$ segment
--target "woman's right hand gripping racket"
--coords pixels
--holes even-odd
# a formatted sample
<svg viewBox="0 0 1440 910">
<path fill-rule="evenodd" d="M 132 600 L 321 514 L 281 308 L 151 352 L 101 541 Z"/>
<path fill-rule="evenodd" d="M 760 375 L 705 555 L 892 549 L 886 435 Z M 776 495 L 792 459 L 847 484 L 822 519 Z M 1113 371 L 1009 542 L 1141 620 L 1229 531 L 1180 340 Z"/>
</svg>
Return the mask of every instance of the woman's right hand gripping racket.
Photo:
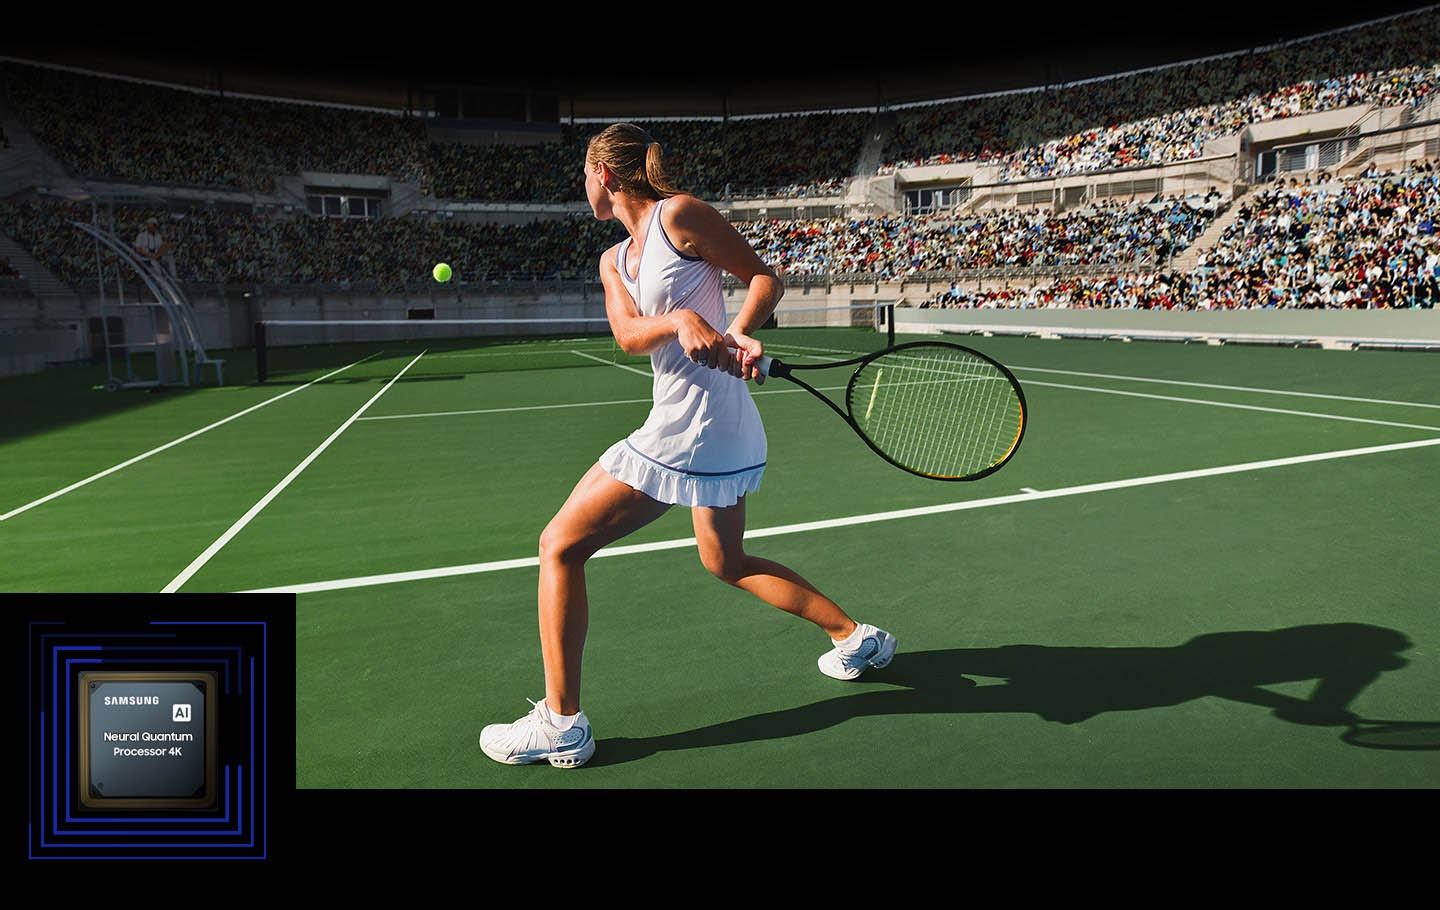
<svg viewBox="0 0 1440 910">
<path fill-rule="evenodd" d="M 763 375 L 786 379 L 809 391 L 842 417 L 871 449 L 892 465 L 919 476 L 944 481 L 972 481 L 996 472 L 1015 455 L 1026 430 L 1027 407 L 1023 389 L 1008 368 L 978 351 L 948 342 L 923 341 L 903 344 L 851 359 L 815 364 L 789 364 L 765 355 L 757 365 Z M 854 367 L 846 388 L 844 409 L 796 373 Z"/>
</svg>

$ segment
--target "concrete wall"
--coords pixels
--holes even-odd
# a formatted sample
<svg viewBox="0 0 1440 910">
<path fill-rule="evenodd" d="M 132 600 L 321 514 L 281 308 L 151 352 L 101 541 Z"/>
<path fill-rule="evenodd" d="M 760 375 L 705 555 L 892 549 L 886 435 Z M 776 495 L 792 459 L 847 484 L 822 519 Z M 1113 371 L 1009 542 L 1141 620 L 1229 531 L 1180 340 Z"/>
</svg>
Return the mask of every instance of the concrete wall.
<svg viewBox="0 0 1440 910">
<path fill-rule="evenodd" d="M 897 331 L 903 334 L 980 333 L 1228 342 L 1271 342 L 1349 348 L 1356 344 L 1440 349 L 1440 310 L 1307 310 L 1155 311 L 1118 309 L 922 309 L 901 305 L 896 310 Z M 253 347 L 255 323 L 260 320 L 405 320 L 412 309 L 433 309 L 436 319 L 605 319 L 603 296 L 598 285 L 496 290 L 458 284 L 440 292 L 400 296 L 341 291 L 249 294 L 237 292 L 190 296 L 203 344 L 211 351 Z M 103 347 L 91 348 L 90 320 L 103 312 L 100 298 L 81 295 L 71 298 L 5 302 L 0 327 L 0 375 L 30 372 L 55 364 L 104 356 Z M 848 324 L 845 309 L 922 298 L 931 290 L 924 283 L 868 282 L 791 284 L 777 314 L 783 323 Z M 120 311 L 128 341 L 141 342 L 153 331 L 146 307 L 128 307 Z M 733 314 L 743 304 L 743 292 L 727 287 L 725 304 Z"/>
<path fill-rule="evenodd" d="M 1318 345 L 1346 350 L 1357 345 L 1440 348 L 1440 310 L 1300 310 L 1164 311 L 1115 309 L 921 309 L 901 307 L 896 309 L 896 328 L 899 333 L 975 333 L 1020 334 L 1062 337 L 1112 337 L 1138 339 L 1203 341 L 1211 343 L 1244 342 Z"/>
</svg>

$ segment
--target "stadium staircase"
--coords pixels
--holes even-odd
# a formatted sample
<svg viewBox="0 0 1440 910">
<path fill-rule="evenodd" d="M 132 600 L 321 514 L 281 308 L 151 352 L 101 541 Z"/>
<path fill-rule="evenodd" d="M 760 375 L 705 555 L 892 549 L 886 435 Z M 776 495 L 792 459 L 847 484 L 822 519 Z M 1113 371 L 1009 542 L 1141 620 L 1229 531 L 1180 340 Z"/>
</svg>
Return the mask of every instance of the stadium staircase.
<svg viewBox="0 0 1440 910">
<path fill-rule="evenodd" d="M 1181 272 L 1188 272 L 1196 267 L 1201 253 L 1212 248 L 1237 217 L 1242 207 L 1241 204 L 1246 188 L 1242 186 L 1229 204 L 1192 243 L 1173 257 L 1168 265 L 1171 270 Z"/>
<path fill-rule="evenodd" d="M 21 275 L 26 287 L 37 297 L 75 297 L 75 291 L 67 284 L 32 256 L 27 248 L 7 235 L 0 233 L 0 258 L 6 259 Z"/>
</svg>

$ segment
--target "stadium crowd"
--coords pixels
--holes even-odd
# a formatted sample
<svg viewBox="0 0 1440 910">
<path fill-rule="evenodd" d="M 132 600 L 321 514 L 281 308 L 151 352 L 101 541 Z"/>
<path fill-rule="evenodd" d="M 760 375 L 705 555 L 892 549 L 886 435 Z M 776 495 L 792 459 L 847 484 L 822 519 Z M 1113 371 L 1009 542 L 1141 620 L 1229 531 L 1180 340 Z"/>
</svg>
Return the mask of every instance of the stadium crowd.
<svg viewBox="0 0 1440 910">
<path fill-rule="evenodd" d="M 953 287 L 922 302 L 927 306 L 1391 306 L 1434 305 L 1436 169 L 1427 161 L 1395 173 L 1262 186 L 1240 201 L 1233 225 L 1183 274 L 1172 264 L 1226 208 L 1218 196 L 1095 202 L 1060 213 L 1043 209 L 880 217 L 753 221 L 739 225 L 761 254 L 792 276 L 858 274 L 885 280 L 979 269 L 1112 266 L 1110 278 L 1070 278 L 983 290 Z M 803 197 L 838 193 L 855 172 L 886 174 L 903 165 L 979 161 L 998 166 L 1007 180 L 1189 160 L 1202 154 L 1207 143 L 1257 122 L 1357 104 L 1423 106 L 1440 76 L 1440 16 L 1434 9 L 1377 25 L 1238 55 L 1041 90 L 944 101 L 889 112 L 834 112 L 720 120 L 676 120 L 645 123 L 673 156 L 686 187 L 714 199 L 764 185 L 770 194 Z M 0 85 L 31 132 L 76 175 L 162 187 L 202 187 L 271 193 L 278 175 L 311 171 L 376 174 L 413 182 L 425 194 L 448 200 L 582 204 L 579 170 L 585 125 L 565 124 L 561 141 L 537 146 L 484 146 L 430 141 L 421 119 L 384 113 L 224 97 L 3 61 Z M 599 252 L 618 238 L 614 226 L 580 217 L 503 226 L 419 216 L 354 219 L 294 217 L 209 205 L 160 211 L 130 206 L 107 214 L 118 237 L 130 237 L 149 214 L 164 216 L 181 281 L 224 283 L 354 284 L 392 292 L 425 281 L 429 262 L 454 262 L 461 280 L 592 279 Z M 49 197 L 0 202 L 0 228 L 73 285 L 95 280 L 95 249 L 71 223 L 96 217 L 90 208 Z M 883 128 L 885 154 L 866 166 L 864 143 Z"/>
<path fill-rule="evenodd" d="M 1067 85 L 896 108 L 880 159 L 865 173 L 888 173 L 903 165 L 974 161 L 1000 165 L 1006 180 L 1193 159 L 1201 155 L 1207 142 L 1259 122 L 1360 104 L 1419 106 L 1430 97 L 1440 73 L 1440 13 L 1429 10 L 1363 28 L 1241 54 Z M 587 135 L 583 124 L 564 124 L 562 141 L 535 146 L 481 145 L 429 141 L 424 119 L 396 114 L 212 95 L 15 63 L 2 63 L 0 84 L 28 128 L 75 173 L 98 178 L 269 192 L 277 175 L 305 171 L 379 174 L 414 182 L 436 198 L 506 202 L 584 202 L 575 175 Z M 866 139 L 886 121 L 871 112 L 849 111 L 752 118 L 673 120 L 642 123 L 675 155 L 686 187 L 709 199 L 764 186 L 770 194 L 809 196 L 835 192 L 856 173 Z"/>
<path fill-rule="evenodd" d="M 772 220 L 743 223 L 742 232 L 762 256 L 788 274 L 866 273 L 887 281 L 901 279 L 921 273 L 1043 266 L 1108 265 L 1161 262 L 1192 243 L 1222 208 L 1219 199 L 1188 196 L 1138 204 L 1109 200 L 1055 215 L 1047 210 L 995 210 L 963 218 L 941 215 L 863 219 Z"/>
<path fill-rule="evenodd" d="M 1432 308 L 1440 301 L 1440 239 L 1435 230 L 1440 212 L 1440 163 L 1426 160 L 1392 173 L 1371 169 L 1355 177 L 1279 182 L 1257 190 L 1239 202 L 1236 215 L 1214 244 L 1199 252 L 1196 266 L 1184 272 L 1165 268 L 1093 278 L 1057 278 L 1024 286 L 966 290 L 955 286 L 928 297 L 918 305 L 929 307 L 1123 307 L 1147 309 L 1330 308 L 1355 309 Z"/>
<path fill-rule="evenodd" d="M 100 227 L 120 237 L 132 237 L 152 214 L 165 218 L 165 233 L 176 249 L 173 259 L 176 278 L 185 283 L 217 285 L 321 285 L 399 291 L 431 281 L 428 268 L 436 261 L 449 261 L 462 281 L 522 281 L 546 279 L 593 279 L 599 251 L 615 241 L 615 225 L 581 217 L 522 225 L 502 225 L 412 217 L 377 219 L 284 218 L 265 213 L 205 206 L 169 211 L 130 207 L 100 218 Z M 77 286 L 97 281 L 95 243 L 74 226 L 74 222 L 90 223 L 93 214 L 88 204 L 40 198 L 0 204 L 0 231 L 22 243 L 63 280 Z M 102 260 L 107 282 L 118 274 L 113 260 Z"/>
</svg>

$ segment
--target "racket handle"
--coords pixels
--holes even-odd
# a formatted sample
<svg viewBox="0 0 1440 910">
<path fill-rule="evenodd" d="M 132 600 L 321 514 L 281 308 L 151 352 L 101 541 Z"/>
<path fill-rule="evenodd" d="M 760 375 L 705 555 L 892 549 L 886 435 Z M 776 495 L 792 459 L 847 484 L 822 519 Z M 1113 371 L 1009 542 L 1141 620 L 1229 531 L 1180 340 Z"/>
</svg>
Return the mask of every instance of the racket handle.
<svg viewBox="0 0 1440 910">
<path fill-rule="evenodd" d="M 757 371 L 761 374 L 755 380 L 757 384 L 762 384 L 771 374 L 772 366 L 774 362 L 772 357 L 768 355 L 763 355 L 756 364 Z M 741 352 L 736 348 L 728 348 L 729 353 L 733 356 L 738 356 Z"/>
</svg>

